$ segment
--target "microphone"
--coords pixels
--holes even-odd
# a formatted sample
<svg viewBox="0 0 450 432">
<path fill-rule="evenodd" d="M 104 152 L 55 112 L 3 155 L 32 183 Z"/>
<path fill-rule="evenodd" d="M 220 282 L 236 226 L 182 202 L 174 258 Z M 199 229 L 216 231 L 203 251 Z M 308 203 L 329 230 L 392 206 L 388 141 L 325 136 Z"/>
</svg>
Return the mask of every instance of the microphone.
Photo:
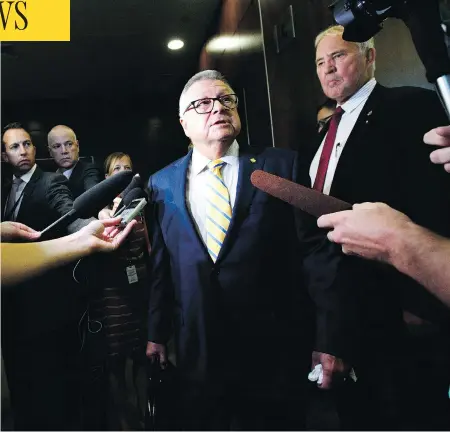
<svg viewBox="0 0 450 432">
<path fill-rule="evenodd" d="M 123 209 L 124 208 L 130 204 L 133 200 L 137 199 L 144 198 L 148 201 L 148 197 L 146 193 L 143 189 L 139 187 L 135 187 L 127 192 L 128 193 L 124 194 L 123 198 L 120 204 L 116 210 L 114 214 L 114 216 L 118 215 Z"/>
<path fill-rule="evenodd" d="M 259 170 L 255 170 L 251 176 L 251 182 L 254 186 L 270 195 L 280 199 L 307 213 L 316 217 L 319 217 L 325 214 L 351 209 L 352 205 L 346 202 L 298 184 L 291 181 L 269 173 Z"/>
<path fill-rule="evenodd" d="M 72 209 L 56 221 L 41 231 L 42 236 L 56 226 L 67 225 L 72 222 L 74 218 L 89 218 L 97 215 L 99 211 L 111 202 L 120 192 L 124 190 L 131 181 L 133 175 L 131 171 L 123 171 L 109 177 L 86 191 L 74 200 Z"/>
<path fill-rule="evenodd" d="M 132 189 L 139 188 L 144 189 L 144 185 L 142 179 L 139 174 L 135 174 L 137 175 L 134 175 L 131 181 L 127 187 L 121 193 L 122 197 L 125 197 L 129 191 L 130 192 Z"/>
</svg>

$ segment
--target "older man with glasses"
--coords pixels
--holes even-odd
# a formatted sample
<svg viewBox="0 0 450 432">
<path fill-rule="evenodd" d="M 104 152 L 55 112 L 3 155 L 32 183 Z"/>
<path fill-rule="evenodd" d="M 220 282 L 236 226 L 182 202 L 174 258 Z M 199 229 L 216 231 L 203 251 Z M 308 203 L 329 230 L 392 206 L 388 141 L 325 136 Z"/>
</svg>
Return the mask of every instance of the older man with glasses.
<svg viewBox="0 0 450 432">
<path fill-rule="evenodd" d="M 304 428 L 305 382 L 309 370 L 312 350 L 324 366 L 323 388 L 330 387 L 332 377 L 342 376 L 348 369 L 343 360 L 348 354 L 347 340 L 351 341 L 352 321 L 343 319 L 347 301 L 334 288 L 333 270 L 345 256 L 319 232 L 314 230 L 315 222 L 305 214 L 295 214 L 292 207 L 254 188 L 250 181 L 251 172 L 260 169 L 295 181 L 297 176 L 297 157 L 295 152 L 271 148 L 259 150 L 246 148 L 235 141 L 241 129 L 237 96 L 220 72 L 209 70 L 194 75 L 185 86 L 179 101 L 180 122 L 193 147 L 187 155 L 153 175 L 148 182 L 155 213 L 152 230 L 153 273 L 151 277 L 147 356 L 167 362 L 166 344 L 174 335 L 179 377 L 178 407 L 173 413 L 182 429 L 211 430 L 279 430 Z M 316 341 L 313 348 L 312 336 L 315 321 L 316 325 Z M 316 306 L 314 310 L 310 307 L 310 295 Z M 301 238 L 296 235 L 296 224 Z"/>
</svg>

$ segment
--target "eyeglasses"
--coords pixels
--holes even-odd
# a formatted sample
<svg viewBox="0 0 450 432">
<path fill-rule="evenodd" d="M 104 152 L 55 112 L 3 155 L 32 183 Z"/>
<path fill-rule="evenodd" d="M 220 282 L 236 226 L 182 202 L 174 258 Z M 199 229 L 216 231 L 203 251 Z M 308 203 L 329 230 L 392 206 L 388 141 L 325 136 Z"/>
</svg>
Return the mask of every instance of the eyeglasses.
<svg viewBox="0 0 450 432">
<path fill-rule="evenodd" d="M 73 147 L 74 143 L 69 141 L 68 142 L 62 143 L 57 143 L 49 146 L 53 150 L 57 150 L 61 149 L 62 146 L 67 149 L 71 149 Z"/>
<path fill-rule="evenodd" d="M 188 105 L 186 109 L 183 113 L 183 115 L 189 110 L 193 109 L 199 114 L 207 114 L 213 111 L 215 101 L 219 101 L 225 108 L 230 110 L 235 109 L 238 105 L 238 98 L 236 94 L 228 94 L 214 98 L 205 98 L 193 101 Z"/>
</svg>

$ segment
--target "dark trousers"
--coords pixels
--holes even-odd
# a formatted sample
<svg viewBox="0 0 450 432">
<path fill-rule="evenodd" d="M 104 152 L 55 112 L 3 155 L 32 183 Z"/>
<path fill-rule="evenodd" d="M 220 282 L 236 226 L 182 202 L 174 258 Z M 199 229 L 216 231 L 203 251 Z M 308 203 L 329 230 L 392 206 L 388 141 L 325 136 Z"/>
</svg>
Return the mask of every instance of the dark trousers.
<svg viewBox="0 0 450 432">
<path fill-rule="evenodd" d="M 80 428 L 79 417 L 80 412 L 79 375 L 79 342 L 76 322 L 58 329 L 37 334 L 32 336 L 19 338 L 15 337 L 13 328 L 2 328 L 2 352 L 11 399 L 15 430 L 76 430 Z"/>
<path fill-rule="evenodd" d="M 430 330 L 411 327 L 408 340 L 409 355 L 408 362 L 411 371 L 410 373 L 409 388 L 412 395 L 408 418 L 407 429 L 414 430 L 450 430 L 450 400 L 449 396 L 450 378 L 450 329 L 440 329 L 436 326 L 430 326 Z"/>
<path fill-rule="evenodd" d="M 315 430 L 448 430 L 450 423 L 450 402 L 448 398 L 449 374 L 449 363 L 430 349 L 424 349 L 432 343 L 430 339 L 426 343 L 415 341 L 414 348 L 394 356 L 373 355 L 357 373 L 359 379 L 355 384 L 349 380 L 328 392 L 316 392 L 313 402 L 314 422 L 309 428 Z"/>
<path fill-rule="evenodd" d="M 96 333 L 86 332 L 85 341 L 82 357 L 83 361 L 82 386 L 82 430 L 143 430 L 146 406 L 146 386 L 147 378 L 146 367 L 145 346 L 129 353 L 118 353 L 114 355 L 108 355 L 105 335 L 103 331 Z"/>
<path fill-rule="evenodd" d="M 173 398 L 170 405 L 173 409 L 172 414 L 176 418 L 177 424 L 171 424 L 170 429 L 185 430 L 301 430 L 305 429 L 304 411 L 305 407 L 304 392 L 300 389 L 294 392 L 282 396 L 268 393 L 257 387 L 251 388 L 244 388 L 235 382 L 225 389 L 220 388 L 206 392 L 203 388 L 191 384 L 178 392 L 177 403 Z"/>
<path fill-rule="evenodd" d="M 163 388 L 158 392 L 160 405 L 156 396 L 156 411 L 166 412 L 169 417 L 168 428 L 180 430 L 305 430 L 305 394 L 307 383 L 307 370 L 297 357 L 290 360 L 280 356 L 272 362 L 268 359 L 254 358 L 247 365 L 236 368 L 231 367 L 231 362 L 219 369 L 204 382 L 195 382 L 184 379 L 181 370 L 177 372 L 177 381 L 171 383 L 171 388 Z M 177 420 L 176 424 L 170 422 L 170 420 Z"/>
</svg>

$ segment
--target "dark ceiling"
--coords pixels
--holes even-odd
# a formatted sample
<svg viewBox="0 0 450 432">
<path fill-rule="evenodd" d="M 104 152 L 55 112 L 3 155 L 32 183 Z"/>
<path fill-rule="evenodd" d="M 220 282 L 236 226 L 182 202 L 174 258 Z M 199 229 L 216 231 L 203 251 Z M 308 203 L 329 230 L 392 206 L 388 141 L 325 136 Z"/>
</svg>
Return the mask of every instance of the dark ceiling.
<svg viewBox="0 0 450 432">
<path fill-rule="evenodd" d="M 165 91 L 180 83 L 198 62 L 200 51 L 205 41 L 215 28 L 218 17 L 221 0 L 71 0 L 71 42 L 43 42 L 2 44 L 1 78 L 2 82 L 2 101 L 36 100 L 43 99 L 70 99 L 91 94 L 145 94 Z M 167 42 L 175 37 L 185 40 L 185 47 L 178 51 L 168 51 Z"/>
</svg>

